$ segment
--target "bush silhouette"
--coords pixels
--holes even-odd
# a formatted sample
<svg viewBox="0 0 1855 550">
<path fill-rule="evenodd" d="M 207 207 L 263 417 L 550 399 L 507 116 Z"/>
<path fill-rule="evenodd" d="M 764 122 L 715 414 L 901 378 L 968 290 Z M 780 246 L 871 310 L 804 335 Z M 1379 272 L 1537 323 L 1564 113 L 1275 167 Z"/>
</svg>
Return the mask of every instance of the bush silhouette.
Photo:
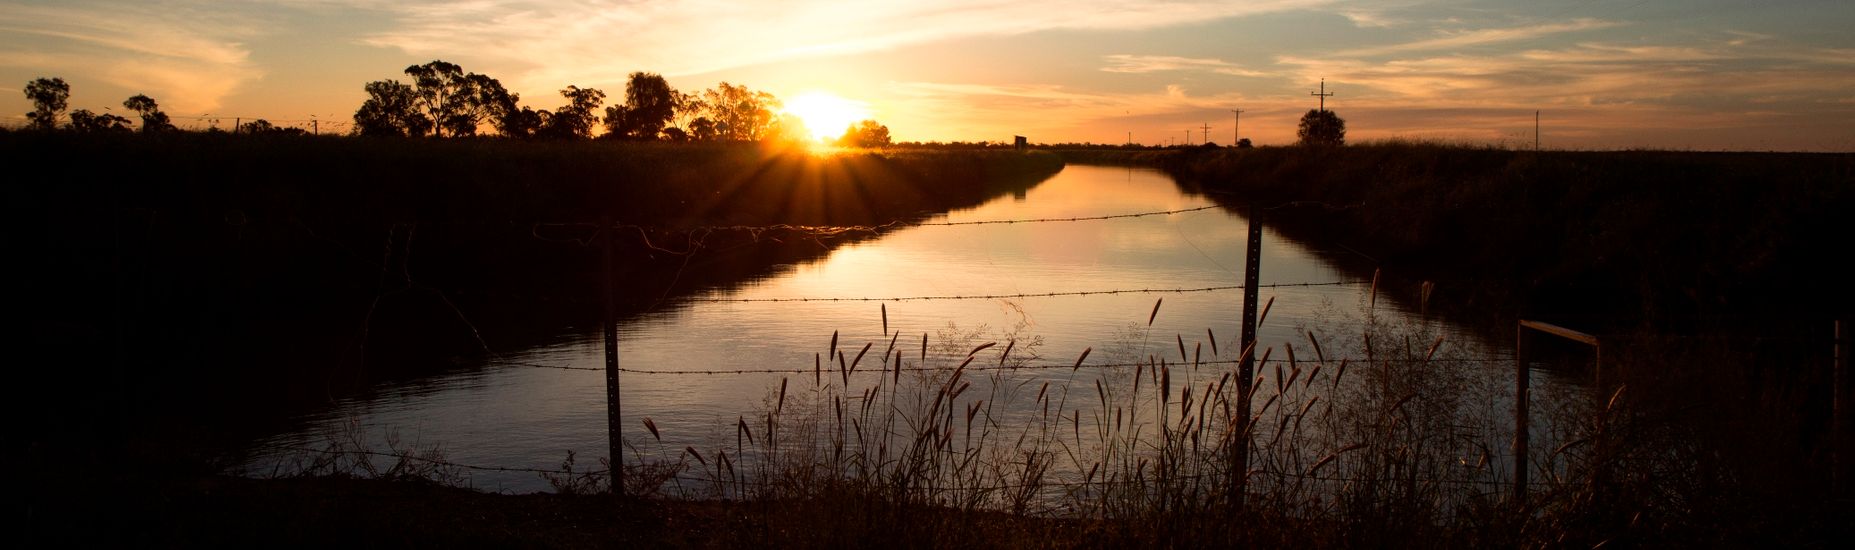
<svg viewBox="0 0 1855 550">
<path fill-rule="evenodd" d="M 1300 145 L 1321 147 L 1328 146 L 1340 146 L 1344 144 L 1345 131 L 1345 121 L 1329 110 L 1316 109 L 1309 111 L 1301 118 L 1297 133 Z"/>
</svg>

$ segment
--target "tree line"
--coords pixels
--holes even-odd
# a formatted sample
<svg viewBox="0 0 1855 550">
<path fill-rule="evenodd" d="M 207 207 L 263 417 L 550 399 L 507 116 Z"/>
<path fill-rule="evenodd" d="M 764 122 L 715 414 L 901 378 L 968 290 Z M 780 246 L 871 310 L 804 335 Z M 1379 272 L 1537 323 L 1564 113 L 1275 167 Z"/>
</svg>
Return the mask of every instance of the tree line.
<svg viewBox="0 0 1855 550">
<path fill-rule="evenodd" d="M 61 126 L 59 120 L 67 117 L 63 112 L 69 107 L 70 85 L 61 78 L 40 77 L 29 82 L 24 91 L 34 109 L 26 114 L 28 129 L 39 131 L 64 130 L 79 133 L 158 133 L 178 130 L 155 99 L 141 93 L 128 98 L 121 104 L 127 109 L 137 114 L 141 123 L 139 128 L 132 126 L 132 119 L 108 113 L 96 113 L 87 109 L 77 109 L 68 113 L 68 123 Z M 276 126 L 266 120 L 257 119 L 239 125 L 236 132 L 252 134 L 306 134 L 302 129 Z"/>
<path fill-rule="evenodd" d="M 61 78 L 38 78 L 29 82 L 24 91 L 26 96 L 33 103 L 34 110 L 27 113 L 28 128 L 47 131 L 57 129 L 59 119 L 68 105 L 70 86 Z M 78 132 L 131 132 L 130 119 L 109 113 L 98 114 L 86 109 L 78 109 L 70 113 L 67 129 Z M 142 121 L 141 132 L 157 132 L 175 129 L 168 115 L 161 110 L 155 99 L 139 94 L 125 100 L 122 106 L 138 114 Z"/>
<path fill-rule="evenodd" d="M 604 106 L 607 95 L 603 90 L 568 85 L 559 92 L 565 103 L 551 111 L 520 105 L 520 95 L 507 90 L 495 77 L 465 71 L 457 64 L 437 60 L 404 69 L 409 81 L 383 80 L 366 83 L 368 98 L 354 115 L 358 134 L 369 136 L 432 137 L 470 137 L 491 130 L 503 137 L 527 139 L 592 139 L 595 127 L 603 126 L 602 138 L 641 141 L 726 141 L 809 140 L 809 132 L 799 118 L 780 113 L 781 101 L 772 94 L 723 81 L 711 89 L 690 93 L 675 90 L 660 74 L 639 71 L 628 75 L 622 103 Z M 869 119 L 849 126 L 838 142 L 849 145 L 878 146 L 890 144 L 887 127 Z"/>
<path fill-rule="evenodd" d="M 490 135 L 522 139 L 589 139 L 602 127 L 604 139 L 683 142 L 694 141 L 810 141 L 810 132 L 798 117 L 780 112 L 781 101 L 772 94 L 723 81 L 713 88 L 687 94 L 671 87 L 660 74 L 633 71 L 628 77 L 622 103 L 605 106 L 607 95 L 603 90 L 568 85 L 559 92 L 564 104 L 551 110 L 521 105 L 521 98 L 491 76 L 465 71 L 457 64 L 436 60 L 405 68 L 406 82 L 391 79 L 369 82 L 362 86 L 368 97 L 353 115 L 355 135 L 367 136 L 451 138 Z M 68 124 L 60 126 L 71 89 L 62 78 L 39 78 L 29 82 L 24 92 L 35 108 L 27 114 L 29 129 L 48 131 L 63 129 L 78 132 L 132 132 L 129 118 L 81 109 L 70 112 Z M 871 119 L 850 125 L 836 141 L 841 145 L 873 147 L 891 145 L 888 128 Z M 152 133 L 176 129 L 154 99 L 138 94 L 123 103 L 142 117 L 140 131 Z M 300 129 L 278 127 L 260 118 L 237 128 L 240 133 L 302 133 Z"/>
</svg>

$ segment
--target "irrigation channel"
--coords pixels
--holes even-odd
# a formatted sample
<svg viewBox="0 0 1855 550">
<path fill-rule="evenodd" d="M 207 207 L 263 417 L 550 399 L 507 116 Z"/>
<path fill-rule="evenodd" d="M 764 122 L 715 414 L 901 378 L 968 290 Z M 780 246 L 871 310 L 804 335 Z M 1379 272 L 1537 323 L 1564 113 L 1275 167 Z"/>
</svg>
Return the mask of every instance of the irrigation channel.
<svg viewBox="0 0 1855 550">
<path fill-rule="evenodd" d="M 758 430 L 785 381 L 789 408 L 810 407 L 829 421 L 831 402 L 804 399 L 819 387 L 849 383 L 851 399 L 892 374 L 898 354 L 910 380 L 955 367 L 978 345 L 997 344 L 976 354 L 972 366 L 1030 366 L 968 374 L 976 385 L 962 402 L 995 400 L 988 416 L 1008 433 L 1049 413 L 1039 394 L 1064 395 L 1081 431 L 1095 432 L 1094 423 L 1115 421 L 1100 410 L 1096 380 L 1107 382 L 1106 392 L 1128 396 L 1137 370 L 1152 380 L 1148 367 L 1092 367 L 1164 359 L 1170 384 L 1200 392 L 1236 366 L 1242 289 L 1247 220 L 1220 207 L 1154 216 L 1006 224 L 932 225 L 945 222 L 1092 217 L 1201 208 L 1212 202 L 1183 192 L 1165 174 L 1141 169 L 1072 165 L 1033 189 L 837 249 L 822 260 L 778 270 L 774 276 L 694 294 L 620 325 L 618 333 L 625 435 L 636 453 L 627 460 L 685 460 L 699 474 L 703 466 L 682 455 L 685 448 L 734 451 L 741 419 Z M 607 450 L 607 402 L 600 326 L 562 327 L 553 344 L 480 357 L 475 367 L 425 379 L 395 381 L 298 420 L 290 431 L 256 441 L 243 470 L 256 475 L 287 471 L 338 439 L 346 449 L 438 448 L 449 463 L 516 469 L 557 469 L 571 450 L 581 469 L 597 469 Z M 1511 435 L 1512 351 L 1372 292 L 1369 276 L 1339 271 L 1314 250 L 1265 231 L 1261 265 L 1262 300 L 1272 300 L 1260 329 L 1257 354 L 1271 357 L 1256 372 L 1270 386 L 1291 346 L 1301 362 L 1316 358 L 1311 331 L 1327 357 L 1360 357 L 1367 319 L 1409 337 L 1395 342 L 1421 356 L 1442 337 L 1441 357 L 1466 358 L 1488 391 L 1456 407 L 1498 424 L 1477 434 L 1501 461 Z M 534 471 L 461 471 L 472 488 L 503 492 L 547 491 L 552 485 Z M 1181 293 L 1126 293 L 956 299 L 808 301 L 787 299 L 999 296 L 1149 289 L 1215 289 Z M 1552 373 L 1534 374 L 1535 402 L 1577 388 L 1578 382 Z M 1058 462 L 1050 479 L 1079 481 L 1081 465 Z M 1134 397 L 1146 415 L 1128 420 L 1158 422 L 1151 398 Z M 845 375 L 836 353 L 858 364 L 854 374 Z M 1082 370 L 1070 368 L 1085 349 L 1091 350 Z M 1179 389 L 1171 389 L 1170 408 L 1178 414 Z M 642 425 L 649 417 L 661 440 Z M 1484 479 L 1506 478 L 1496 467 Z"/>
</svg>

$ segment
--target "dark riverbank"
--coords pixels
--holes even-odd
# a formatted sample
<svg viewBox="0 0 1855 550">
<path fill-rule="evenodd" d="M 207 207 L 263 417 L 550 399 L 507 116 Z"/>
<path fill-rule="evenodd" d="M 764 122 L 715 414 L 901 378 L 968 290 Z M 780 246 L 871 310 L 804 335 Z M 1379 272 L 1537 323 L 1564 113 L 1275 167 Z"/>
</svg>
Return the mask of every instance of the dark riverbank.
<svg viewBox="0 0 1855 550">
<path fill-rule="evenodd" d="M 604 239 L 613 243 L 620 314 L 634 314 L 705 288 L 735 284 L 823 256 L 839 244 L 876 235 L 879 230 L 834 233 L 690 229 L 718 225 L 872 225 L 909 222 L 1028 188 L 1062 168 L 1055 155 L 1001 151 L 854 153 L 831 156 L 753 146 L 475 140 L 377 140 L 324 137 L 258 137 L 196 134 L 93 136 L 0 133 L 0 150 L 10 165 L 44 167 L 12 187 L 25 284 L 15 314 L 30 321 L 20 335 L 30 416 L 17 444 L 56 440 L 106 444 L 154 436 L 186 449 L 189 438 L 226 439 L 389 379 L 418 377 L 464 367 L 488 351 L 529 346 L 565 327 L 597 324 Z M 601 218 L 629 226 L 600 232 Z"/>
<path fill-rule="evenodd" d="M 1621 331 L 1647 325 L 1682 331 L 1707 328 L 1717 319 L 1809 318 L 1817 325 L 1855 309 L 1855 293 L 1840 283 L 1839 252 L 1855 228 L 1846 214 L 1855 210 L 1855 154 L 1622 152 L 1540 152 L 1393 144 L 1321 149 L 1291 148 L 1060 152 L 1070 162 L 1143 165 L 1163 169 L 1188 188 L 1242 212 L 1252 202 L 1262 206 L 1265 220 L 1290 239 L 1340 244 L 1356 253 L 1329 259 L 1363 274 L 1383 268 L 1389 292 L 1415 298 L 1420 281 L 1434 281 L 1440 305 L 1481 321 L 1529 316 Z"/>
<path fill-rule="evenodd" d="M 1151 166 L 1173 175 L 1180 185 L 1241 213 L 1256 205 L 1264 222 L 1286 238 L 1350 250 L 1326 259 L 1362 277 L 1382 270 L 1382 290 L 1408 305 L 1421 303 L 1424 281 L 1435 284 L 1427 309 L 1499 341 L 1513 342 L 1517 318 L 1545 320 L 1596 334 L 1603 340 L 1601 383 L 1591 371 L 1592 350 L 1546 337 L 1530 337 L 1531 360 L 1562 357 L 1564 367 L 1593 382 L 1592 438 L 1576 463 L 1596 473 L 1590 487 L 1605 498 L 1561 504 L 1580 517 L 1579 528 L 1618 529 L 1652 519 L 1679 526 L 1644 540 L 1662 540 L 1676 532 L 1814 532 L 1813 541 L 1830 531 L 1785 519 L 1828 510 L 1831 517 L 1848 517 L 1847 496 L 1833 493 L 1835 425 L 1855 425 L 1848 408 L 1834 409 L 1837 381 L 1848 394 L 1851 377 L 1833 376 L 1833 321 L 1855 314 L 1855 293 L 1843 281 L 1842 252 L 1855 227 L 1855 154 L 1623 152 L 1540 152 L 1393 144 L 1328 148 L 1203 149 L 1165 152 L 1063 151 L 1068 162 Z"/>
</svg>

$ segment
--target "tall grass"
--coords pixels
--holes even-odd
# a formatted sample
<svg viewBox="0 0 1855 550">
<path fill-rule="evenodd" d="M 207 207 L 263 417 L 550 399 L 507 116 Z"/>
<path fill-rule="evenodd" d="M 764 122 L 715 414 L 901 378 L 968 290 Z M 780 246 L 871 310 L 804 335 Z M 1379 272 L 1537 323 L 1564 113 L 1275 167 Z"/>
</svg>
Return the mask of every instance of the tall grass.
<svg viewBox="0 0 1855 550">
<path fill-rule="evenodd" d="M 724 536 L 789 545 L 867 545 L 902 540 L 938 546 L 985 545 L 1374 545 L 1416 541 L 1458 546 L 1522 543 L 1539 517 L 1508 504 L 1512 397 L 1502 368 L 1445 359 L 1461 353 L 1429 327 L 1381 324 L 1369 319 L 1353 329 L 1310 328 L 1303 340 L 1247 350 L 1145 336 L 1118 348 L 1084 352 L 1074 368 L 1028 369 L 1036 346 L 957 330 L 837 347 L 819 354 L 816 376 L 787 377 L 754 411 L 737 419 L 725 444 L 667 450 L 649 440 L 632 440 L 640 468 L 678 470 L 660 486 L 643 488 L 651 495 L 742 501 L 758 520 L 754 528 Z M 1540 455 L 1556 486 L 1574 484 L 1582 469 Z M 1243 388 L 1234 360 L 1251 353 L 1258 364 L 1252 384 Z M 1085 360 L 1089 355 L 1138 357 L 1126 366 L 1098 368 Z M 1237 453 L 1247 453 L 1247 469 L 1237 470 Z M 1584 410 L 1574 397 L 1562 409 Z"/>
<path fill-rule="evenodd" d="M 1780 373 L 1745 373 L 1720 357 L 1761 352 L 1744 341 L 1638 337 L 1610 342 L 1603 387 L 1590 386 L 1588 370 L 1536 365 L 1532 400 L 1531 478 L 1524 504 L 1512 499 L 1513 364 L 1476 362 L 1429 321 L 1394 322 L 1372 314 L 1367 300 L 1365 315 L 1296 328 L 1301 337 L 1244 350 L 1207 338 L 1166 340 L 1138 323 L 1116 341 L 1073 358 L 1041 358 L 1041 341 L 1016 330 L 995 334 L 950 326 L 934 334 L 899 334 L 871 342 L 832 342 L 817 354 L 811 375 L 787 376 L 708 444 L 670 448 L 652 419 L 632 419 L 625 492 L 637 498 L 722 502 L 735 522 L 704 534 L 716 543 L 794 546 L 864 546 L 902 542 L 933 546 L 1544 546 L 1816 544 L 1848 535 L 1847 508 L 1826 493 L 1823 442 L 1799 396 L 1821 386 Z M 562 493 L 599 492 L 611 482 L 603 470 L 547 476 Z M 1232 361 L 1249 354 L 1257 361 L 1254 381 L 1245 388 Z"/>
</svg>

